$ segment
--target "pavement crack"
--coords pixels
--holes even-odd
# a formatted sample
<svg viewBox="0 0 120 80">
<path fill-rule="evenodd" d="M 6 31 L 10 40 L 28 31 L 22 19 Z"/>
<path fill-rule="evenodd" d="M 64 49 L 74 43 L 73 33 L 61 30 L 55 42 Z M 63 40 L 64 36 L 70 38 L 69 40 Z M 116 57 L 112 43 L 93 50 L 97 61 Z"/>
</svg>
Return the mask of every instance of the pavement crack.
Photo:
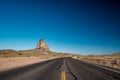
<svg viewBox="0 0 120 80">
<path fill-rule="evenodd" d="M 61 66 L 63 65 L 63 61 L 60 61 L 60 63 L 57 67 L 57 69 L 60 73 L 61 71 Z"/>
<path fill-rule="evenodd" d="M 68 70 L 67 74 L 68 73 L 75 79 L 73 80 L 78 80 L 78 78 L 74 75 L 70 69 L 66 60 L 65 59 L 66 66 Z"/>
</svg>

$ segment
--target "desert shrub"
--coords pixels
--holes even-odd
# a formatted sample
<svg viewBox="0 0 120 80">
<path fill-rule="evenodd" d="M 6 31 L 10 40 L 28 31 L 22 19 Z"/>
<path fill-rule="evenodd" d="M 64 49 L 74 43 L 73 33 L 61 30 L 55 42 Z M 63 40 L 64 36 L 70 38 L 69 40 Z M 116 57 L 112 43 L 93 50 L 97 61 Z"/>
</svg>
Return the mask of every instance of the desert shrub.
<svg viewBox="0 0 120 80">
<path fill-rule="evenodd" d="M 6 55 L 5 51 L 3 54 L 4 55 Z"/>
<path fill-rule="evenodd" d="M 27 55 L 27 57 L 30 57 L 30 55 Z"/>
<path fill-rule="evenodd" d="M 52 55 L 55 57 L 57 55 Z"/>
<path fill-rule="evenodd" d="M 22 53 L 19 53 L 19 55 L 22 55 Z"/>
</svg>

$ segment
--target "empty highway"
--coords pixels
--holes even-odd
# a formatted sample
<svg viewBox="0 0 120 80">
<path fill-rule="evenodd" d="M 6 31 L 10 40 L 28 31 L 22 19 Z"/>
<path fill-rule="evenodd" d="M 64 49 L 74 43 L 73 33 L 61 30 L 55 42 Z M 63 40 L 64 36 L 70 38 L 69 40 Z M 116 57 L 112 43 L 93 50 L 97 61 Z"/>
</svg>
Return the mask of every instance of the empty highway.
<svg viewBox="0 0 120 80">
<path fill-rule="evenodd" d="M 56 58 L 58 59 L 54 59 L 38 63 L 33 64 L 31 65 L 18 68 L 6 71 L 0 72 L 0 80 L 120 80 L 120 72 L 118 71 L 117 71 L 110 69 L 98 66 L 98 65 L 93 64 L 86 62 L 71 58 Z"/>
</svg>

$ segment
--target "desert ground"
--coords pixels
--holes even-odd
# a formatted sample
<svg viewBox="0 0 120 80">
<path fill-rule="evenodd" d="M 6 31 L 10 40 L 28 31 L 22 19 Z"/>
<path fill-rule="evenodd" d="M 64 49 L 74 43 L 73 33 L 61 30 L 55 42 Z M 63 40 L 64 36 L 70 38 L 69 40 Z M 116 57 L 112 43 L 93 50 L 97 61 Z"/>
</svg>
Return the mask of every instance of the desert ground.
<svg viewBox="0 0 120 80">
<path fill-rule="evenodd" d="M 117 54 L 103 55 L 94 55 L 82 56 L 78 58 L 81 60 L 82 60 L 96 64 L 103 66 L 110 67 L 115 69 L 119 69 L 120 71 L 120 53 L 117 53 Z"/>
<path fill-rule="evenodd" d="M 11 57 L 7 58 L 0 58 L 0 71 L 8 70 L 14 68 L 23 66 L 28 65 L 39 62 L 47 60 L 48 59 L 43 59 L 40 57 Z"/>
</svg>

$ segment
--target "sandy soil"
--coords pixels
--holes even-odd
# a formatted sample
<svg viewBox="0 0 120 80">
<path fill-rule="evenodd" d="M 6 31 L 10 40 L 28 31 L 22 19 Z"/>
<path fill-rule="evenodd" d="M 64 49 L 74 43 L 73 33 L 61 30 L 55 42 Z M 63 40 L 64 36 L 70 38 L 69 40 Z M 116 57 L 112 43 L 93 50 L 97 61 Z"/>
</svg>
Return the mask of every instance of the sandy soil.
<svg viewBox="0 0 120 80">
<path fill-rule="evenodd" d="M 43 61 L 47 60 L 46 59 L 42 59 L 39 57 L 15 57 L 11 58 L 0 58 L 0 71 L 8 70 L 14 68 L 23 66 L 35 63 Z"/>
</svg>

